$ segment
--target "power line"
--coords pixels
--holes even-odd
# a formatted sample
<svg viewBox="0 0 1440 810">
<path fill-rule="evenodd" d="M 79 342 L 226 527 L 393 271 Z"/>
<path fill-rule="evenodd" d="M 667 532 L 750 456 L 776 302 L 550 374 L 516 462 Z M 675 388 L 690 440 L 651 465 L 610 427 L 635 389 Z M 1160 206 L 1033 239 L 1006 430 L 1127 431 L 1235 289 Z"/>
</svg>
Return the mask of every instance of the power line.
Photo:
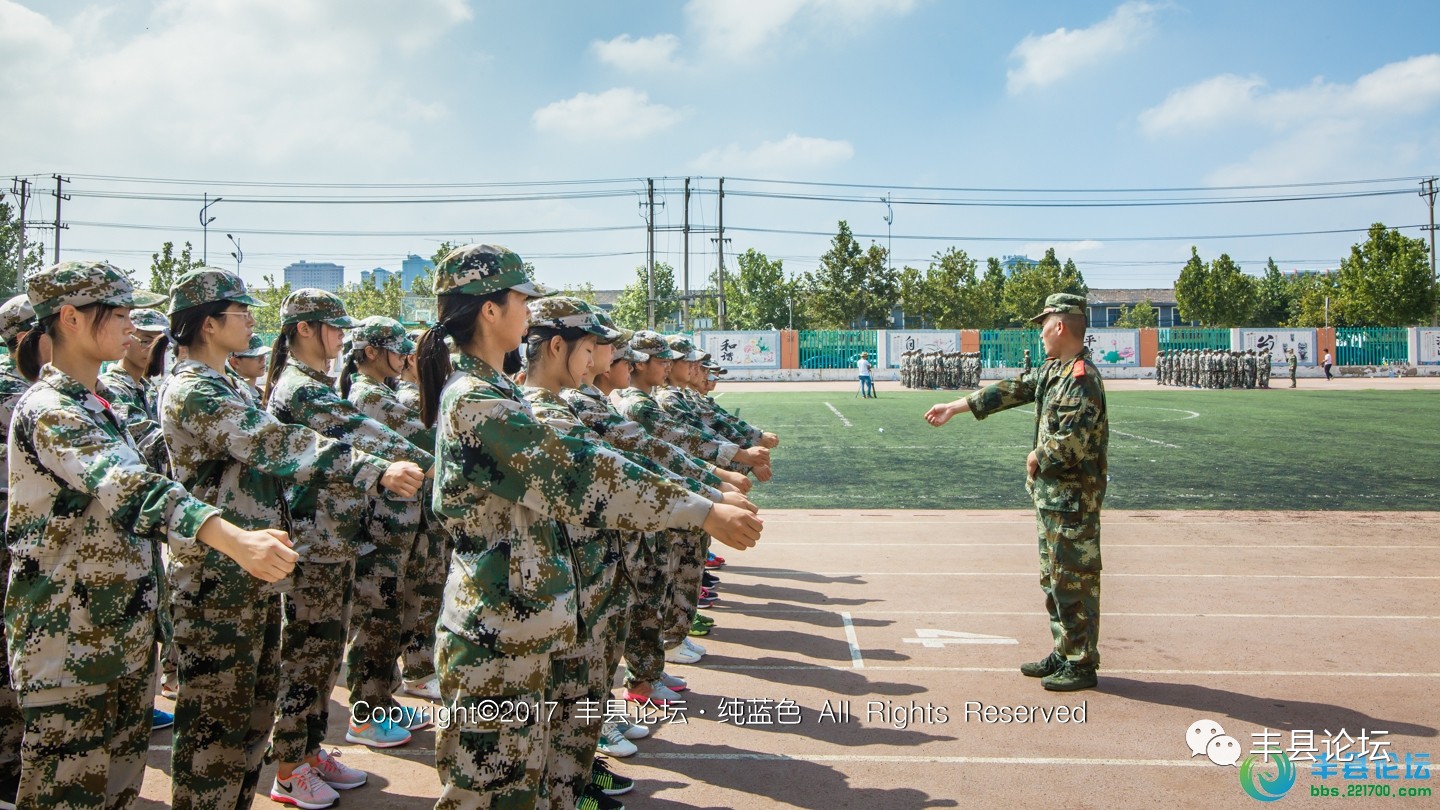
<svg viewBox="0 0 1440 810">
<path fill-rule="evenodd" d="M 1146 236 L 1084 236 L 1080 237 L 1026 236 L 923 235 L 894 234 L 893 239 L 962 242 L 1041 242 L 1056 243 L 1092 241 L 1113 242 L 1180 241 L 1304 236 L 1355 233 L 1367 233 L 1369 228 L 1356 228 L 1264 233 L 1235 234 Z M 835 237 L 833 232 L 751 227 L 728 226 L 728 230 L 744 232 L 810 236 Z M 880 239 L 885 234 L 853 233 L 854 238 Z M 1397 230 L 1420 229 L 1422 225 L 1407 225 L 1393 228 Z"/>
</svg>

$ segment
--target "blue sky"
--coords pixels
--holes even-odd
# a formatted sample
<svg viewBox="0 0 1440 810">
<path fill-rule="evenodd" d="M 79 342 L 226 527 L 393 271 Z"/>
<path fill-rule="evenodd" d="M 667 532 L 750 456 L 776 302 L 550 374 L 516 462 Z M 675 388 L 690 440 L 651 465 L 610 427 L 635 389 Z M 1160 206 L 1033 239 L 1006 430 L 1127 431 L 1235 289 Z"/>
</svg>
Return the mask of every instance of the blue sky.
<svg viewBox="0 0 1440 810">
<path fill-rule="evenodd" d="M 500 241 L 533 260 L 546 283 L 622 287 L 644 259 L 643 177 L 663 178 L 657 225 L 681 224 L 680 178 L 697 176 L 692 223 L 714 226 L 716 176 L 727 176 L 725 216 L 730 252 L 756 247 L 801 273 L 814 265 L 838 219 L 885 244 L 884 195 L 893 194 L 895 263 L 923 266 L 934 252 L 954 244 L 976 257 L 1042 253 L 1048 244 L 1080 264 L 1092 286 L 1169 286 L 1194 243 L 1206 259 L 1225 251 L 1255 273 L 1271 255 L 1286 269 L 1334 267 L 1361 234 L 1352 232 L 1245 238 L 1241 235 L 1362 230 L 1375 221 L 1415 227 L 1427 216 L 1415 178 L 1440 173 L 1440 6 L 1422 1 L 1379 5 L 1269 2 L 971 3 L 912 0 L 695 0 L 685 3 L 478 3 L 461 0 L 180 0 L 92 3 L 0 0 L 0 103 L 13 123 L 0 131 L 0 175 L 73 174 L 63 257 L 103 257 L 140 270 L 164 240 L 201 242 L 197 219 L 200 194 L 222 195 L 210 233 L 211 263 L 230 265 L 227 231 L 246 249 L 243 274 L 252 281 L 297 259 L 339 261 L 353 280 L 374 265 L 396 269 L 406 252 L 429 255 L 442 239 Z M 1358 192 L 1403 192 L 1339 199 L 1185 206 L 1021 207 L 994 203 L 1323 195 Z M 334 199 L 500 195 L 521 200 L 391 205 L 255 202 L 322 195 Z M 604 179 L 608 184 L 446 188 L 258 187 L 234 183 L 347 184 L 530 183 Z M 1156 189 L 1380 180 L 1384 183 L 1246 190 L 1162 192 Z M 692 279 L 708 275 L 717 261 L 707 233 L 692 236 Z M 659 258 L 680 266 L 680 233 L 657 233 Z M 745 196 L 757 192 L 852 199 L 804 200 Z M 54 202 L 42 196 L 31 218 L 51 217 Z M 190 180 L 184 184 L 107 180 L 100 177 Z M 801 182 L 870 185 L 874 188 L 792 185 Z"/>
</svg>

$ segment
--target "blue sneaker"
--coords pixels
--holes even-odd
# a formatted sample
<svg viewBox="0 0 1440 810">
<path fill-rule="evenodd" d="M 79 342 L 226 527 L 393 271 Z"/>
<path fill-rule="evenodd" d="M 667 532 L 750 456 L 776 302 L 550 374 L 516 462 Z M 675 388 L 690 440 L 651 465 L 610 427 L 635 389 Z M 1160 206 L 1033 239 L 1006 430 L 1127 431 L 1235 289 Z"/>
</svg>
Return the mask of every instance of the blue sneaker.
<svg viewBox="0 0 1440 810">
<path fill-rule="evenodd" d="M 379 748 L 388 748 L 400 746 L 409 742 L 412 736 L 409 731 L 386 718 L 377 721 L 373 718 L 360 725 L 350 721 L 345 738 L 349 742 Z"/>
<path fill-rule="evenodd" d="M 152 731 L 172 727 L 175 721 L 174 715 L 170 713 L 157 709 L 152 709 Z"/>
</svg>

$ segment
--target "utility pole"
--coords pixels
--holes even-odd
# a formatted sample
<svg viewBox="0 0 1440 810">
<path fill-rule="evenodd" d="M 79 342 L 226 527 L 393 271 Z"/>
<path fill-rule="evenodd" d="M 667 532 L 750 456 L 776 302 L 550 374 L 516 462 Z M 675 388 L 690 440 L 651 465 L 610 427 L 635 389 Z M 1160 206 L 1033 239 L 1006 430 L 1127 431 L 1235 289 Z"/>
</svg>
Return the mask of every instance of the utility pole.
<svg viewBox="0 0 1440 810">
<path fill-rule="evenodd" d="M 654 275 L 655 269 L 654 254 L 655 250 L 654 227 L 654 178 L 647 178 L 647 194 L 648 200 L 647 219 L 647 320 L 648 328 L 652 330 L 656 328 Z"/>
<path fill-rule="evenodd" d="M 29 179 L 15 178 L 11 189 L 18 197 L 18 254 L 15 266 L 16 270 L 15 289 L 24 291 L 26 247 L 26 215 L 28 199 L 30 195 L 29 187 L 30 183 Z"/>
<path fill-rule="evenodd" d="M 54 250 L 52 258 L 54 263 L 58 263 L 60 259 L 60 253 L 61 231 L 69 227 L 61 222 L 61 202 L 70 199 L 69 195 L 63 195 L 62 187 L 65 182 L 69 182 L 69 178 L 63 178 L 60 174 L 55 174 L 56 188 L 54 195 L 56 201 L 54 225 L 55 232 L 54 239 Z"/>
<path fill-rule="evenodd" d="M 214 216 L 207 217 L 207 212 L 208 208 L 223 200 L 223 198 L 218 197 L 213 200 L 208 199 L 208 191 L 204 195 L 203 204 L 199 214 L 199 220 L 203 230 L 202 265 L 208 266 L 208 225 L 216 220 Z"/>
<path fill-rule="evenodd" d="M 716 239 L 718 256 L 717 323 L 718 329 L 722 330 L 726 329 L 725 273 L 724 256 L 725 244 L 723 220 L 724 178 L 720 176 L 718 184 L 718 202 L 717 235 Z"/>
<path fill-rule="evenodd" d="M 1432 304 L 1432 327 L 1440 325 L 1440 276 L 1437 276 L 1435 230 L 1435 203 L 1437 191 L 1436 186 L 1437 178 L 1433 177 L 1421 182 L 1423 189 L 1418 193 L 1426 199 L 1429 209 L 1429 223 L 1428 227 L 1430 248 L 1430 266 L 1432 278 L 1432 287 L 1435 292 L 1434 300 Z"/>
<path fill-rule="evenodd" d="M 690 309 L 689 267 L 690 253 L 689 249 L 690 227 L 689 219 L 690 207 L 690 177 L 684 179 L 684 207 L 682 231 L 683 235 L 683 247 L 682 274 L 683 292 L 681 300 L 683 329 L 687 331 L 691 330 Z"/>
</svg>

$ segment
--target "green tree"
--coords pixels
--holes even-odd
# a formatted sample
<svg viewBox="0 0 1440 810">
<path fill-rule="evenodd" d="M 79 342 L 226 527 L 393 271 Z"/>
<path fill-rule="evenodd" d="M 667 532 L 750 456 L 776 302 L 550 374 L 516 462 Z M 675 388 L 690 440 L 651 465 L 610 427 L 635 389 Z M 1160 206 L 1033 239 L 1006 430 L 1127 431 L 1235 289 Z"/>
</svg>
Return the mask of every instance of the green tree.
<svg viewBox="0 0 1440 810">
<path fill-rule="evenodd" d="M 1083 296 L 1088 294 L 1088 288 L 1081 273 L 1071 259 L 1062 264 L 1058 259 L 1053 248 L 1048 248 L 1043 259 L 1035 263 L 1018 263 L 1009 277 L 1004 280 L 1002 295 L 1002 305 L 1004 322 L 1015 325 L 1025 325 L 1031 317 L 1043 309 L 1045 299 L 1052 294 L 1066 292 Z"/>
<path fill-rule="evenodd" d="M 918 269 L 907 265 L 898 272 L 897 285 L 900 303 L 905 316 L 904 328 L 928 328 L 934 325 L 933 307 L 929 299 L 929 290 L 924 273 Z"/>
<path fill-rule="evenodd" d="M 21 227 L 16 210 L 0 194 L 0 290 L 5 300 L 23 292 L 25 287 L 24 280 L 31 274 L 44 266 L 44 247 L 42 243 L 27 240 L 26 255 L 21 259 L 19 255 L 19 246 Z"/>
<path fill-rule="evenodd" d="M 262 333 L 269 337 L 280 331 L 280 305 L 293 289 L 288 281 L 281 285 L 277 285 L 273 276 L 268 274 L 263 277 L 264 287 L 251 291 L 259 298 L 265 302 L 266 306 L 253 308 L 251 311 L 255 318 L 254 332 L 258 334 Z"/>
<path fill-rule="evenodd" d="M 833 329 L 847 329 L 862 323 L 882 327 L 889 324 L 892 311 L 899 297 L 899 273 L 890 267 L 885 249 L 874 242 L 868 250 L 862 250 L 845 221 L 839 221 L 837 234 L 832 240 L 830 250 L 822 255 L 817 270 L 805 274 L 803 285 L 805 293 L 805 311 L 811 316 L 815 327 Z"/>
<path fill-rule="evenodd" d="M 1248 275 L 1225 253 L 1207 265 L 1198 255 L 1198 250 L 1192 246 L 1192 255 L 1181 272 L 1175 284 L 1176 298 L 1182 320 L 1199 322 L 1202 326 L 1223 327 L 1243 326 L 1249 322 L 1255 310 L 1258 293 L 1258 284 L 1255 278 Z"/>
<path fill-rule="evenodd" d="M 593 306 L 596 304 L 597 298 L 596 290 L 593 284 L 588 281 L 580 285 L 568 285 L 563 288 L 560 294 L 571 297 L 577 298 Z"/>
<path fill-rule="evenodd" d="M 642 265 L 636 268 L 637 280 L 623 289 L 611 314 L 616 323 L 623 327 L 631 329 L 647 329 L 648 310 L 647 306 L 648 290 L 646 266 Z M 656 263 L 654 278 L 656 328 L 661 328 L 674 320 L 679 311 L 679 292 L 676 286 L 673 268 L 667 263 Z"/>
<path fill-rule="evenodd" d="M 727 328 L 740 329 L 786 328 L 790 321 L 790 309 L 796 294 L 795 283 L 786 277 L 782 260 L 770 260 L 763 252 L 750 248 L 737 258 L 737 270 L 726 275 L 725 285 Z"/>
<path fill-rule="evenodd" d="M 1137 304 L 1127 308 L 1116 321 L 1114 326 L 1124 328 L 1152 328 L 1158 325 L 1158 313 L 1148 300 L 1143 300 Z"/>
<path fill-rule="evenodd" d="M 344 303 L 348 314 L 357 319 L 373 316 L 382 316 L 397 319 L 401 316 L 401 302 L 404 295 L 401 279 L 397 274 L 387 279 L 383 286 L 377 288 L 372 279 L 368 279 L 357 285 L 349 285 L 341 289 L 338 294 Z"/>
<path fill-rule="evenodd" d="M 161 252 L 152 254 L 149 287 L 151 291 L 168 296 L 173 282 L 185 273 L 203 266 L 203 262 L 193 257 L 192 245 L 187 240 L 178 257 L 175 253 L 175 246 L 173 242 L 168 241 L 163 244 Z"/>
<path fill-rule="evenodd" d="M 994 257 L 989 257 L 982 283 L 990 305 L 991 319 L 988 324 L 977 326 L 977 328 L 997 328 L 1006 324 L 1004 293 L 1006 278 L 1005 271 L 999 260 Z"/>
<path fill-rule="evenodd" d="M 1292 327 L 1316 327 L 1348 325 L 1341 299 L 1338 276 L 1332 272 L 1301 274 L 1292 281 L 1292 309 L 1291 314 L 1284 325 Z"/>
<path fill-rule="evenodd" d="M 1404 237 L 1398 230 L 1388 229 L 1380 222 L 1370 226 L 1366 242 L 1352 246 L 1349 256 L 1342 260 L 1338 276 L 1338 285 L 1346 320 L 1351 325 L 1382 326 L 1410 326 L 1429 321 L 1435 299 L 1434 281 L 1430 273 L 1427 245 L 1423 240 Z"/>
<path fill-rule="evenodd" d="M 1274 327 L 1281 326 L 1290 318 L 1294 301 L 1294 293 L 1291 282 L 1280 270 L 1272 258 L 1267 260 L 1266 273 L 1258 280 L 1255 312 L 1251 320 L 1252 325 L 1263 327 Z"/>
<path fill-rule="evenodd" d="M 925 274 L 926 299 L 930 302 L 935 327 L 945 329 L 974 328 L 989 328 L 996 318 L 990 290 L 977 274 L 978 263 L 962 250 L 952 247 L 935 254 Z"/>
</svg>

